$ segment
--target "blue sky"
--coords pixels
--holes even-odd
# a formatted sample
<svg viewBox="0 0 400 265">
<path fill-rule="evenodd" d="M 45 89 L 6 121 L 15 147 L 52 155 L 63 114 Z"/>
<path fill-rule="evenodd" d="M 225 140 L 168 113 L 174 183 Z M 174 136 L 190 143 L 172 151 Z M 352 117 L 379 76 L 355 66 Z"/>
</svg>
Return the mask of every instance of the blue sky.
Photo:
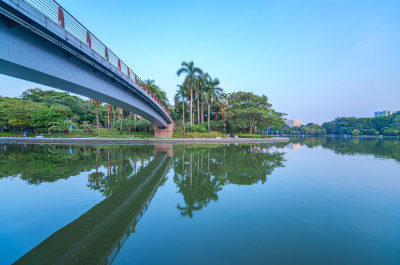
<svg viewBox="0 0 400 265">
<path fill-rule="evenodd" d="M 374 111 L 388 109 L 400 111 L 400 1 L 215 1 L 130 1 L 58 0 L 62 5 L 96 35 L 143 79 L 151 78 L 166 91 L 171 102 L 177 86 L 182 80 L 175 73 L 183 60 L 192 60 L 205 71 L 221 80 L 221 85 L 226 92 L 247 91 L 267 95 L 276 110 L 287 113 L 287 119 L 296 118 L 308 122 L 322 123 L 340 116 L 371 117 Z M 0 96 L 17 96 L 28 87 L 41 86 L 0 75 Z"/>
</svg>

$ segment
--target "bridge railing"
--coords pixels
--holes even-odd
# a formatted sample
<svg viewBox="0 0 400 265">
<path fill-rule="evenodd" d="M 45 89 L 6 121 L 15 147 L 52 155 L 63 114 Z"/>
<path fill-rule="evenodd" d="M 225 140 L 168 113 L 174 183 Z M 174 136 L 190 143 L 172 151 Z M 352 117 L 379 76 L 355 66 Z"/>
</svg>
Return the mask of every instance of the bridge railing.
<svg viewBox="0 0 400 265">
<path fill-rule="evenodd" d="M 110 63 L 131 80 L 141 87 L 144 91 L 150 95 L 158 105 L 162 108 L 172 121 L 173 121 L 167 109 L 148 87 L 131 69 L 102 42 L 92 33 L 59 4 L 54 0 L 24 0 L 41 13 L 64 29 L 78 39 L 80 42 L 85 44 L 99 55 Z"/>
</svg>

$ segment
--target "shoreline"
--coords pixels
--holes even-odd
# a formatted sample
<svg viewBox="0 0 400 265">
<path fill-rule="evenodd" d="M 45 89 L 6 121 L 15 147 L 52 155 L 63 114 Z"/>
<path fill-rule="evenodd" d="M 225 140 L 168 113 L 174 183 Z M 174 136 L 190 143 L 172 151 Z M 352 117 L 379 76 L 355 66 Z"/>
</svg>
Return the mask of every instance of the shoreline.
<svg viewBox="0 0 400 265">
<path fill-rule="evenodd" d="M 210 144 L 245 143 L 274 143 L 289 142 L 289 138 L 223 138 L 219 139 L 215 138 L 199 138 L 195 139 L 191 138 L 159 139 L 142 139 L 138 138 L 136 139 L 114 138 L 44 138 L 22 138 L 0 137 L 0 143 L 19 143 L 42 144 L 111 144 L 123 144 L 127 145 L 144 144 Z"/>
</svg>

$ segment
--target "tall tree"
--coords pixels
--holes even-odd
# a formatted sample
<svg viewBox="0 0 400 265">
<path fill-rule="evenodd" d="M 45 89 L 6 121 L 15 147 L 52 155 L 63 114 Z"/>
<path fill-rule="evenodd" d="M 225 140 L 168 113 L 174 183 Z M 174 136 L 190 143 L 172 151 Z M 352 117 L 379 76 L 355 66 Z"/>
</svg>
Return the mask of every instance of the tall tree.
<svg viewBox="0 0 400 265">
<path fill-rule="evenodd" d="M 273 109 L 268 109 L 270 110 L 264 111 L 264 115 L 263 115 L 258 123 L 258 127 L 261 128 L 263 128 L 267 130 L 267 135 L 269 134 L 269 130 L 272 126 L 277 127 L 281 127 L 285 124 L 283 119 L 284 113 L 277 112 Z"/>
<path fill-rule="evenodd" d="M 256 123 L 261 121 L 270 110 L 271 105 L 268 101 L 268 99 L 265 95 L 259 96 L 253 93 L 249 92 L 238 92 L 229 94 L 229 102 L 232 116 L 240 121 L 246 121 L 248 127 L 250 131 L 251 135 Z"/>
<path fill-rule="evenodd" d="M 89 99 L 89 102 L 93 104 L 95 104 L 96 108 L 96 125 L 97 131 L 100 136 L 101 133 L 100 129 L 99 114 L 99 110 L 98 108 L 101 103 L 100 101 L 93 99 Z"/>
<path fill-rule="evenodd" d="M 201 82 L 200 75 L 195 78 L 194 86 L 194 90 L 197 101 L 197 124 L 200 124 L 200 104 L 201 86 Z"/>
<path fill-rule="evenodd" d="M 194 81 L 196 76 L 202 73 L 202 70 L 199 68 L 194 66 L 194 62 L 192 61 L 188 62 L 184 61 L 181 64 L 182 67 L 177 71 L 177 75 L 179 76 L 182 74 L 186 74 L 186 80 L 187 80 L 190 93 L 190 124 L 192 127 L 193 121 L 193 91 Z"/>
<path fill-rule="evenodd" d="M 174 100 L 175 100 L 175 104 L 180 100 L 182 100 L 182 125 L 185 126 L 185 98 L 188 92 L 187 90 L 187 86 L 186 86 L 185 82 L 181 85 L 177 85 L 178 89 L 176 90 L 176 94 Z"/>
<path fill-rule="evenodd" d="M 218 104 L 219 106 L 219 111 L 221 114 L 223 122 L 223 126 L 225 133 L 226 131 L 226 119 L 228 115 L 228 95 L 226 93 L 222 93 L 220 96 L 220 99 Z"/>
<path fill-rule="evenodd" d="M 210 77 L 208 73 L 204 73 L 206 74 L 200 75 L 200 76 L 201 94 L 200 92 L 201 98 L 201 121 L 203 124 L 204 120 L 204 101 L 206 90 L 206 83 L 207 81 Z"/>
<path fill-rule="evenodd" d="M 206 99 L 208 106 L 208 113 L 207 117 L 208 121 L 208 130 L 210 130 L 211 124 L 210 116 L 211 116 L 210 110 L 211 104 L 212 104 L 217 101 L 219 96 L 222 92 L 222 88 L 219 87 L 220 83 L 219 79 L 217 78 L 211 79 L 211 76 L 207 81 L 206 83 L 207 87 Z"/>
</svg>

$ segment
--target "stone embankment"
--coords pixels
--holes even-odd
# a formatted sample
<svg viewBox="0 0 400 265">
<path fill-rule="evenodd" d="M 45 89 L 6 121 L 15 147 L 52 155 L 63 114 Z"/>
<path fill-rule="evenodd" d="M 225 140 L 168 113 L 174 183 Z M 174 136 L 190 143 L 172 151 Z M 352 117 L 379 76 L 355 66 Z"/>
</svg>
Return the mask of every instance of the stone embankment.
<svg viewBox="0 0 400 265">
<path fill-rule="evenodd" d="M 135 144 L 216 144 L 239 143 L 269 143 L 288 142 L 290 138 L 206 138 L 188 139 L 184 138 L 178 139 L 179 138 L 167 139 L 143 139 L 139 138 L 131 139 L 123 139 L 101 138 L 12 138 L 4 137 L 0 138 L 0 142 L 5 143 L 19 143 L 42 144 L 85 144 L 89 145 L 96 144 L 122 144 L 126 145 Z"/>
</svg>

